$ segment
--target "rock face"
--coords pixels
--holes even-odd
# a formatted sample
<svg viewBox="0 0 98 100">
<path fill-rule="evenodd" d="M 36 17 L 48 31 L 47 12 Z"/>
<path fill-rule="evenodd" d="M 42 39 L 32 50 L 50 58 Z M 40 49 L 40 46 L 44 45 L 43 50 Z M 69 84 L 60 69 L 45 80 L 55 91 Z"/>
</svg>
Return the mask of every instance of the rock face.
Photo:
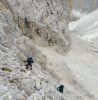
<svg viewBox="0 0 98 100">
<path fill-rule="evenodd" d="M 35 0 L 27 0 L 29 1 L 21 0 L 5 0 L 1 0 L 3 4 L 4 4 L 6 8 L 10 10 L 10 11 L 13 15 L 13 19 L 18 26 L 22 33 L 30 37 L 33 41 L 39 45 L 44 46 L 55 46 L 55 50 L 64 52 L 68 51 L 69 47 L 69 42 L 68 37 L 69 39 L 68 28 L 68 24 L 69 20 L 68 19 L 70 15 L 71 9 L 71 7 L 70 0 L 61 0 L 63 1 L 57 0 L 59 1 L 55 0 L 51 1 L 45 0 L 41 1 Z"/>
<path fill-rule="evenodd" d="M 64 33 L 68 30 L 67 25 L 68 19 L 71 9 L 70 4 L 70 0 L 61 0 L 63 1 L 57 0 L 50 1 L 48 0 L 27 0 L 29 1 L 21 0 L 17 0 L 19 1 L 15 0 L 14 1 L 12 0 L 2 0 L 4 4 L 9 6 L 7 7 L 9 7 L 11 11 L 14 15 L 15 20 L 20 22 L 21 23 L 20 21 L 23 19 L 25 23 L 25 25 L 28 29 L 31 26 L 32 28 L 31 24 L 29 27 L 29 22 L 37 21 L 40 24 L 46 27 L 46 26 L 48 27 L 52 27 L 50 28 L 56 31 L 60 31 L 58 32 Z"/>
<path fill-rule="evenodd" d="M 72 86 L 72 84 L 68 85 L 68 88 L 66 84 L 64 94 L 60 94 L 56 89 L 60 83 L 59 77 L 55 75 L 55 73 L 51 71 L 47 70 L 47 62 L 49 63 L 46 55 L 42 52 L 42 48 L 46 47 L 60 53 L 66 53 L 69 49 L 70 37 L 68 33 L 68 25 L 70 13 L 71 9 L 70 0 L 0 0 L 0 100 L 80 100 L 94 100 L 93 96 L 91 94 L 89 99 L 89 93 L 85 92 L 80 89 L 79 91 Z M 29 56 L 33 56 L 34 62 L 33 66 L 33 70 L 26 70 L 25 67 L 23 60 L 24 60 Z M 80 93 L 84 92 L 84 94 Z M 73 80 L 72 83 L 74 83 Z"/>
<path fill-rule="evenodd" d="M 98 7 L 98 0 L 73 0 L 73 8 L 79 11 L 86 12 L 84 13 L 89 13 L 97 9 Z"/>
<path fill-rule="evenodd" d="M 94 11 L 98 9 L 98 0 L 72 0 L 71 2 L 73 10 L 72 10 L 70 18 L 70 22 L 79 20 L 81 18 L 85 15 L 89 14 Z"/>
</svg>

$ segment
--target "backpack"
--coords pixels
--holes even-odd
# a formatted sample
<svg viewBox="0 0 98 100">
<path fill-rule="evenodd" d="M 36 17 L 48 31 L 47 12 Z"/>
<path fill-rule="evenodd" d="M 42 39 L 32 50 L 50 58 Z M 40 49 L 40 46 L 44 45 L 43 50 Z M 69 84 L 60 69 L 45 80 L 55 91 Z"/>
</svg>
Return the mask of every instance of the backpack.
<svg viewBox="0 0 98 100">
<path fill-rule="evenodd" d="M 60 93 L 63 93 L 64 85 L 60 85 L 57 89 Z"/>
<path fill-rule="evenodd" d="M 30 64 L 34 62 L 35 61 L 31 58 L 33 57 L 29 57 L 28 59 L 27 57 L 27 62 L 30 63 Z"/>
</svg>

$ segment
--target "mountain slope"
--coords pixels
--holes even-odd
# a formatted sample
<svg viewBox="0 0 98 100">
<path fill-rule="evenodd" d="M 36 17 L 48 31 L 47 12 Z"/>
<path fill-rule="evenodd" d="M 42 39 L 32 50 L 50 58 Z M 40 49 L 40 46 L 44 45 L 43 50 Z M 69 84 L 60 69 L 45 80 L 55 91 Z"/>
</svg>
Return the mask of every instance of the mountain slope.
<svg viewBox="0 0 98 100">
<path fill-rule="evenodd" d="M 0 0 L 0 100 L 96 100 L 94 96 L 86 90 L 82 84 L 77 79 L 74 74 L 67 65 L 65 59 L 64 55 L 69 51 L 70 47 L 70 35 L 68 31 L 69 15 L 70 17 L 71 9 L 72 9 L 71 5 L 70 0 L 49 0 L 51 1 L 45 0 Z M 28 56 L 32 56 L 34 60 L 34 63 L 32 69 L 33 70 L 25 69 L 25 65 L 24 60 L 26 60 Z M 60 94 L 58 90 L 57 92 L 57 87 L 61 84 L 64 84 L 65 88 L 63 94 Z"/>
<path fill-rule="evenodd" d="M 71 69 L 75 72 L 77 77 L 81 80 L 82 80 L 82 81 L 86 88 L 96 96 L 97 96 L 98 92 L 97 84 L 98 82 L 98 73 L 97 75 L 98 71 L 98 60 L 97 62 L 98 56 L 98 28 L 97 30 L 98 24 L 98 10 L 95 10 L 95 11 L 87 15 L 82 18 L 80 18 L 80 20 L 70 23 L 69 27 L 72 32 L 71 41 L 72 39 L 72 44 L 70 50 L 70 51 L 67 56 L 66 59 L 67 62 Z"/>
</svg>

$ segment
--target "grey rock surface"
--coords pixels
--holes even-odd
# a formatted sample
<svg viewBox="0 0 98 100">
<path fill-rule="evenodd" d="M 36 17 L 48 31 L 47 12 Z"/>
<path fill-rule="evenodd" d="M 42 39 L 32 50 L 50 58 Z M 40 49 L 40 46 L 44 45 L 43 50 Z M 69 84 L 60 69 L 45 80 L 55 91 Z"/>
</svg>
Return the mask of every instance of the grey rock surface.
<svg viewBox="0 0 98 100">
<path fill-rule="evenodd" d="M 46 54 L 43 53 L 41 48 L 48 48 L 52 50 L 56 53 L 59 52 L 60 54 L 65 53 L 67 53 L 70 47 L 70 36 L 68 30 L 69 17 L 70 15 L 71 9 L 70 0 L 0 0 L 0 100 L 94 100 L 94 97 L 77 85 L 79 89 L 75 88 L 75 83 L 72 76 L 68 79 L 70 77 L 64 77 L 65 81 L 65 87 L 64 94 L 60 94 L 56 89 L 60 84 L 60 79 L 58 75 L 53 71 L 49 70 L 48 67 L 49 59 Z M 23 60 L 25 60 L 29 56 L 33 56 L 34 60 L 34 62 L 32 70 L 26 70 L 25 67 Z M 54 67 L 57 63 L 60 69 L 60 65 L 56 62 L 53 60 L 50 64 L 53 68 L 54 70 Z M 72 80 L 69 84 L 67 84 L 67 80 Z M 64 65 L 66 69 L 68 68 L 67 65 Z M 53 66 L 52 62 L 55 62 Z M 68 69 L 66 72 L 70 72 Z M 55 57 L 58 55 L 54 56 Z"/>
<path fill-rule="evenodd" d="M 94 10 L 98 9 L 98 0 L 73 0 L 73 8 L 79 11 L 87 13 L 93 12 Z"/>
</svg>

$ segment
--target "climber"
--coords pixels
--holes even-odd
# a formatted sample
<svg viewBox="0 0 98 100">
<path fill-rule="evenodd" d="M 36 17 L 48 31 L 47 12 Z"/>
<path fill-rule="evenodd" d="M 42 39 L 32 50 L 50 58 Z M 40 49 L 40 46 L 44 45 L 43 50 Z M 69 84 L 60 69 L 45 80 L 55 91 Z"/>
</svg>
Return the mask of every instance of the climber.
<svg viewBox="0 0 98 100">
<path fill-rule="evenodd" d="M 60 93 L 63 93 L 64 85 L 60 85 L 57 89 Z"/>
<path fill-rule="evenodd" d="M 27 62 L 26 69 L 30 68 L 28 67 L 30 66 L 31 71 L 32 69 L 32 63 L 34 63 L 34 61 L 32 57 L 28 57 L 26 61 L 24 62 Z"/>
</svg>

